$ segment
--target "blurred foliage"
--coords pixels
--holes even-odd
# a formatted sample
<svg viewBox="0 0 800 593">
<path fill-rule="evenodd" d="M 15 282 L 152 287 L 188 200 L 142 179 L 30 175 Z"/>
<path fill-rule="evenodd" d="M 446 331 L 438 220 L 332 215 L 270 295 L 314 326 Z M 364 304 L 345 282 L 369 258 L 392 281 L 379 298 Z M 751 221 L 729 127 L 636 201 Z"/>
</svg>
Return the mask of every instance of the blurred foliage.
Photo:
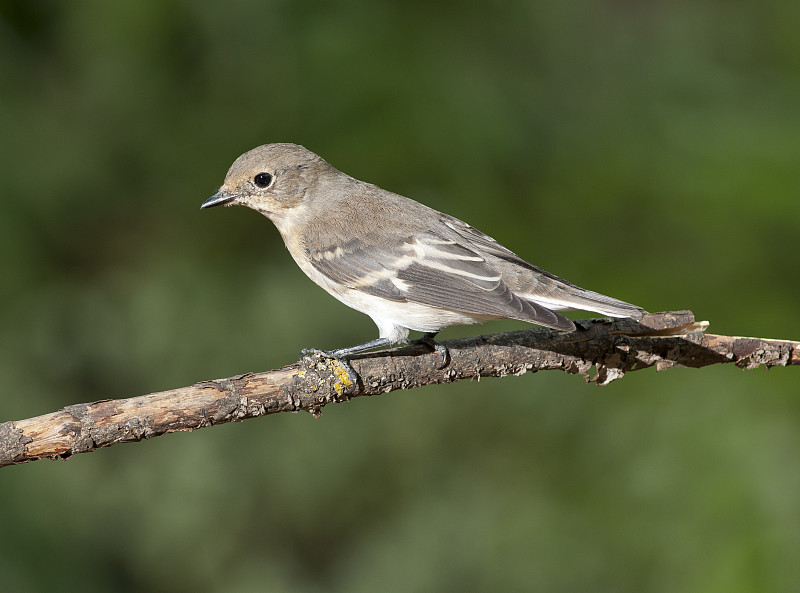
<svg viewBox="0 0 800 593">
<path fill-rule="evenodd" d="M 691 308 L 718 333 L 797 339 L 800 124 L 800 4 L 788 0 L 757 3 L 701 2 L 323 2 L 318 0 L 206 3 L 166 0 L 125 3 L 0 0 L 0 66 L 2 319 L 0 420 L 21 419 L 82 401 L 130 396 L 292 362 L 301 348 L 347 346 L 376 336 L 372 321 L 332 300 L 296 269 L 270 222 L 245 209 L 199 211 L 237 155 L 264 142 L 302 143 L 344 171 L 470 221 L 534 262 L 581 285 L 657 310 Z M 547 374 L 422 389 L 326 408 L 321 420 L 285 415 L 105 450 L 61 463 L 44 462 L 0 470 L 0 576 L 7 591 L 615 591 L 794 591 L 800 581 L 798 376 L 790 368 L 744 373 L 733 368 L 636 373 L 602 390 L 575 377 Z M 521 327 L 517 322 L 447 330 L 445 337 Z"/>
</svg>

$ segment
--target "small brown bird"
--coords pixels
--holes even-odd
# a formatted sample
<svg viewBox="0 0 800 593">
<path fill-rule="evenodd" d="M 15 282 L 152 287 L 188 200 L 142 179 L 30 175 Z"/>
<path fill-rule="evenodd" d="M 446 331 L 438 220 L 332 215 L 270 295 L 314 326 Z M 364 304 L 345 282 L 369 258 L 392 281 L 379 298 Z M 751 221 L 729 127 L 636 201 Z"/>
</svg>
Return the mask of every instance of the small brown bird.
<svg viewBox="0 0 800 593">
<path fill-rule="evenodd" d="M 220 205 L 244 205 L 265 215 L 275 224 L 296 264 L 316 283 L 345 304 L 370 316 L 379 328 L 379 338 L 354 346 L 324 353 L 340 360 L 369 349 L 408 342 L 409 329 L 424 332 L 422 340 L 440 350 L 446 363 L 446 352 L 433 342 L 433 336 L 446 326 L 510 318 L 565 331 L 575 330 L 573 322 L 555 311 L 570 309 L 588 310 L 614 317 L 642 318 L 643 308 L 578 287 L 527 262 L 491 238 L 466 223 L 410 199 L 347 176 L 310 151 L 296 144 L 267 144 L 247 152 L 234 161 L 219 191 L 202 204 L 202 209 Z"/>
</svg>

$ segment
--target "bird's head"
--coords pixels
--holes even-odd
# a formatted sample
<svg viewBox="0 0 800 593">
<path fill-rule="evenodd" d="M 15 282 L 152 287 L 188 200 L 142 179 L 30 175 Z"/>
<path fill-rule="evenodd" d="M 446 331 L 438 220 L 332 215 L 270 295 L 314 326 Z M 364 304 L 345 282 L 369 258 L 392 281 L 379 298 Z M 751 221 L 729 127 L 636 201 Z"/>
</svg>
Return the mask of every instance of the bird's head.
<svg viewBox="0 0 800 593">
<path fill-rule="evenodd" d="M 241 155 L 231 166 L 219 191 L 200 205 L 203 209 L 221 205 L 243 205 L 255 210 L 276 221 L 306 201 L 308 196 L 313 194 L 313 187 L 327 176 L 339 173 L 320 157 L 300 145 L 285 143 L 259 146 Z"/>
</svg>

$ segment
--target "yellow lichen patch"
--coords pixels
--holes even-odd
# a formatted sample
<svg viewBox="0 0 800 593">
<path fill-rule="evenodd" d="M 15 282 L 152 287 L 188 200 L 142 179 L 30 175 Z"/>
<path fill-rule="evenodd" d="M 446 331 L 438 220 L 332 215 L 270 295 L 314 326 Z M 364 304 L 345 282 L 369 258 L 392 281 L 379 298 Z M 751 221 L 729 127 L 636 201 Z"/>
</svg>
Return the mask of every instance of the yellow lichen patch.
<svg viewBox="0 0 800 593">
<path fill-rule="evenodd" d="M 350 378 L 349 374 L 343 364 L 339 361 L 335 359 L 330 359 L 331 370 L 338 380 L 332 385 L 338 396 L 340 396 L 348 389 L 353 386 L 353 382 Z"/>
</svg>

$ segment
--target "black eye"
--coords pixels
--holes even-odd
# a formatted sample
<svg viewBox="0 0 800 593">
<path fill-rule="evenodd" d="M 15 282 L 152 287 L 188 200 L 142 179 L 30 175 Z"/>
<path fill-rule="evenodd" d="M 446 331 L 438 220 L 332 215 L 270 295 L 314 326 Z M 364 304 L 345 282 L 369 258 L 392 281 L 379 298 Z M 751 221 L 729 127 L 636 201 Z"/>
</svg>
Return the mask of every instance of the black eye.
<svg viewBox="0 0 800 593">
<path fill-rule="evenodd" d="M 254 179 L 255 184 L 259 187 L 264 188 L 268 187 L 271 183 L 273 179 L 273 175 L 267 172 L 263 172 L 256 175 Z"/>
</svg>

